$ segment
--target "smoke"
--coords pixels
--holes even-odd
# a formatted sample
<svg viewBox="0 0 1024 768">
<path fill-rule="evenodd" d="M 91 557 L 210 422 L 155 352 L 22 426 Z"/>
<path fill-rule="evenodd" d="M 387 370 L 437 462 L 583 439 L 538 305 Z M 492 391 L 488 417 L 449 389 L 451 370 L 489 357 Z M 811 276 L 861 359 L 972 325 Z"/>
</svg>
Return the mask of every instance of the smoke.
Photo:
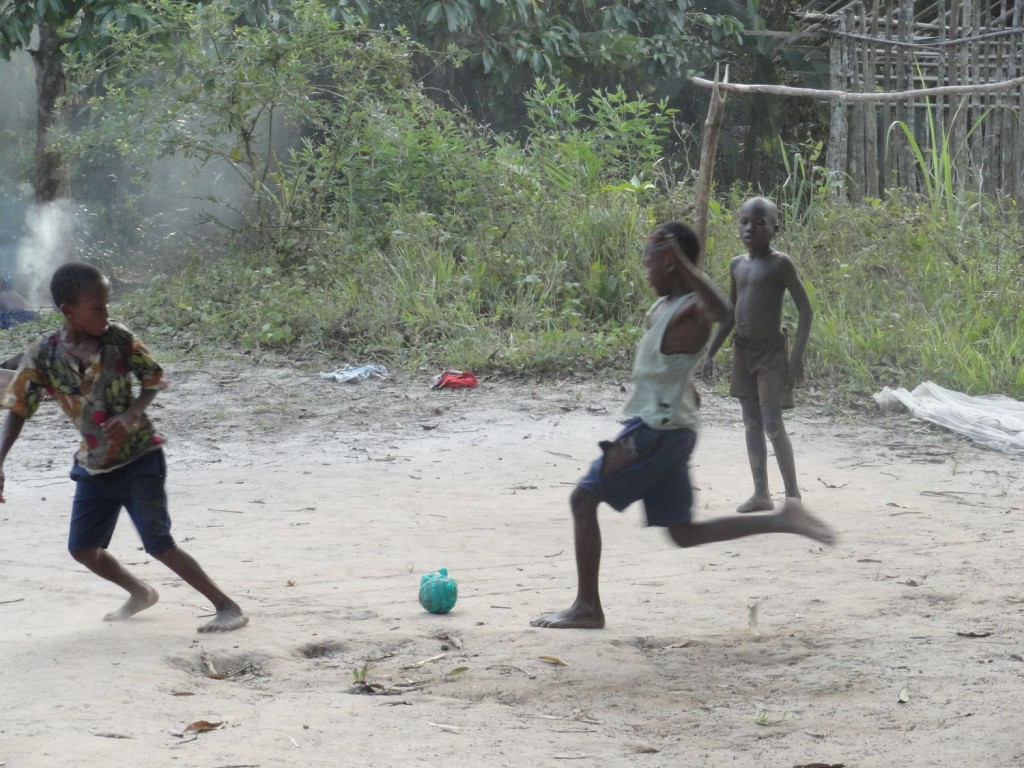
<svg viewBox="0 0 1024 768">
<path fill-rule="evenodd" d="M 248 179 L 227 161 L 200 162 L 197 156 L 169 156 L 154 162 L 99 143 L 72 160 L 71 199 L 40 205 L 34 204 L 31 184 L 36 128 L 36 97 L 33 62 L 27 52 L 19 51 L 8 61 L 0 60 L 0 193 L 0 273 L 10 273 L 14 287 L 33 306 L 50 307 L 48 283 L 54 269 L 71 259 L 96 263 L 118 284 L 130 288 L 143 288 L 155 274 L 173 274 L 198 253 L 209 259 L 227 251 L 249 224 L 261 179 Z M 273 131 L 262 125 L 255 139 L 269 157 L 286 156 L 300 141 L 277 112 Z M 201 119 L 193 132 L 212 146 L 221 146 L 232 137 L 206 136 Z"/>
<path fill-rule="evenodd" d="M 58 266 L 69 260 L 68 248 L 74 232 L 76 219 L 72 204 L 66 200 L 59 200 L 54 202 L 33 206 L 27 213 L 25 224 L 25 233 L 18 245 L 16 256 L 16 273 L 26 293 L 25 297 L 31 305 L 40 306 L 50 305 L 49 278 Z"/>
</svg>

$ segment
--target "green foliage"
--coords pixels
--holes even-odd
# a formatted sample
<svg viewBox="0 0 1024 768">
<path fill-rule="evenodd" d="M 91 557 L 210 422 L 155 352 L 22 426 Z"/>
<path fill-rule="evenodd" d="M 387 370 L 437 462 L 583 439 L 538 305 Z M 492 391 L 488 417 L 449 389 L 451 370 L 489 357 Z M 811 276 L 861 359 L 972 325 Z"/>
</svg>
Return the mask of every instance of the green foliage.
<svg viewBox="0 0 1024 768">
<path fill-rule="evenodd" d="M 992 113 L 994 108 L 987 109 L 967 128 L 961 148 L 954 145 L 953 130 L 965 102 L 961 101 L 950 118 L 946 130 L 940 130 L 936 123 L 935 109 L 931 101 L 926 99 L 927 112 L 926 133 L 927 142 L 923 148 L 912 130 L 904 121 L 896 120 L 889 126 L 888 135 L 899 129 L 912 153 L 924 187 L 924 196 L 935 217 L 941 216 L 951 224 L 955 224 L 970 203 L 966 190 L 967 169 L 961 166 L 967 161 L 968 140 Z M 887 140 L 887 147 L 892 143 Z"/>
<path fill-rule="evenodd" d="M 721 12 L 714 12 L 714 4 L 697 9 L 687 0 L 597 2 L 593 0 L 571 3 L 552 4 L 534 0 L 418 0 L 402 2 L 364 2 L 367 24 L 411 30 L 414 37 L 432 50 L 445 50 L 454 45 L 470 52 L 464 67 L 502 83 L 525 75 L 561 78 L 594 76 L 601 69 L 633 70 L 640 77 L 678 77 L 721 56 L 723 42 L 742 40 L 743 22 L 736 17 L 744 8 L 721 3 Z"/>
<path fill-rule="evenodd" d="M 152 29 L 157 24 L 157 17 L 148 4 L 129 0 L 96 0 L 89 2 L 82 0 L 10 0 L 0 5 L 0 56 L 8 60 L 14 51 L 29 48 L 33 33 L 39 25 L 45 23 L 58 30 L 63 40 L 63 50 L 66 55 L 85 55 L 103 48 L 108 35 L 126 30 L 143 31 Z"/>
<path fill-rule="evenodd" d="M 814 215 L 816 208 L 833 196 L 830 172 L 827 168 L 819 164 L 825 144 L 820 140 L 813 142 L 802 148 L 787 147 L 780 138 L 778 142 L 781 161 L 787 176 L 780 186 L 776 198 L 785 222 L 807 223 Z"/>
<path fill-rule="evenodd" d="M 528 118 L 528 156 L 541 161 L 539 169 L 548 182 L 563 192 L 589 194 L 599 187 L 641 194 L 653 187 L 647 182 L 655 175 L 676 111 L 663 102 L 653 103 L 641 98 L 632 98 L 620 88 L 610 91 L 596 91 L 591 97 L 586 112 L 580 108 L 578 95 L 559 82 L 552 83 L 537 79 L 533 89 L 525 96 Z"/>
<path fill-rule="evenodd" d="M 1024 231 L 1012 210 L 1000 215 L 964 214 L 955 225 L 927 210 L 910 209 L 897 202 L 870 201 L 865 206 L 834 205 L 820 208 L 804 228 L 789 228 L 780 246 L 796 256 L 804 280 L 815 287 L 812 297 L 816 311 L 809 348 L 808 371 L 843 383 L 846 388 L 867 391 L 887 385 L 912 387 L 926 379 L 971 394 L 1002 392 L 1018 397 L 1024 394 L 1024 358 L 1020 341 L 1024 325 L 1024 264 L 1016 255 L 1024 242 Z"/>
<path fill-rule="evenodd" d="M 86 156 L 100 148 L 143 170 L 157 157 L 187 158 L 241 182 L 209 194 L 209 220 L 220 226 L 190 246 L 178 235 L 169 245 L 190 250 L 179 273 L 157 279 L 125 307 L 134 326 L 188 346 L 217 344 L 362 362 L 377 361 L 417 368 L 457 367 L 483 371 L 625 370 L 650 296 L 638 261 L 647 232 L 690 205 L 692 191 L 665 170 L 663 148 L 671 127 L 671 109 L 619 88 L 577 94 L 558 80 L 538 80 L 524 102 L 528 122 L 521 141 L 479 126 L 459 112 L 441 108 L 424 95 L 412 64 L 426 53 L 403 39 L 360 27 L 319 4 L 294 5 L 288 18 L 258 29 L 237 24 L 237 9 L 225 2 L 199 7 L 166 1 L 159 10 L 173 49 L 126 31 L 115 34 L 105 88 L 89 99 L 96 129 L 66 146 Z M 790 176 L 778 194 L 788 223 L 777 245 L 796 259 L 816 310 L 806 368 L 812 385 L 868 391 L 885 384 L 913 385 L 926 378 L 963 391 L 1024 394 L 1022 235 L 1017 213 L 990 201 L 959 210 L 953 227 L 943 208 L 918 211 L 888 200 L 857 207 L 832 202 L 817 165 L 819 145 L 783 150 Z M 706 270 L 725 288 L 730 257 L 741 250 L 733 214 L 742 198 L 740 193 L 713 203 Z M 97 61 L 82 58 L 80 74 Z"/>
</svg>

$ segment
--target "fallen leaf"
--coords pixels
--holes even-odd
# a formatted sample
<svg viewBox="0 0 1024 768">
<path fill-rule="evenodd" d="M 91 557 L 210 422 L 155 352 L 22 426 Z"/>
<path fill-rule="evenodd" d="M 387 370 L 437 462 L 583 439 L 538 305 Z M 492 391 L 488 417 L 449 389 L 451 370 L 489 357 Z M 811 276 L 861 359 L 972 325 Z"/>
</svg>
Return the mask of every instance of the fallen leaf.
<svg viewBox="0 0 1024 768">
<path fill-rule="evenodd" d="M 634 753 L 641 754 L 655 754 L 660 752 L 661 750 L 651 745 L 643 744 L 635 744 L 630 747 Z"/>
<path fill-rule="evenodd" d="M 898 695 L 898 703 L 908 703 L 910 699 L 910 696 L 908 687 L 904 686 L 900 691 Z"/>
<path fill-rule="evenodd" d="M 428 726 L 434 727 L 446 732 L 455 733 L 459 733 L 460 729 L 458 726 L 428 722 Z"/>
<path fill-rule="evenodd" d="M 784 712 L 780 715 L 773 715 L 761 710 L 755 717 L 755 723 L 764 726 L 772 726 L 777 725 L 794 717 L 790 712 Z"/>
<path fill-rule="evenodd" d="M 664 646 L 664 649 L 677 649 L 689 647 L 691 640 L 687 639 Z"/>
<path fill-rule="evenodd" d="M 543 655 L 538 657 L 541 660 L 556 666 L 569 666 L 567 662 L 564 661 L 556 657 Z"/>
<path fill-rule="evenodd" d="M 200 720 L 189 724 L 183 730 L 183 732 L 188 732 L 193 731 L 200 732 L 204 732 L 221 729 L 224 725 L 224 721 L 212 722 L 205 720 Z"/>
<path fill-rule="evenodd" d="M 297 582 L 296 581 L 292 579 L 288 579 L 286 583 L 287 587 L 295 587 Z"/>
<path fill-rule="evenodd" d="M 461 666 L 453 669 L 446 673 L 447 676 L 455 676 L 470 670 L 470 668 L 466 666 Z"/>
<path fill-rule="evenodd" d="M 970 638 L 982 638 L 989 637 L 993 634 L 991 632 L 979 631 L 970 631 L 966 632 L 957 632 L 956 635 L 961 637 Z"/>
</svg>

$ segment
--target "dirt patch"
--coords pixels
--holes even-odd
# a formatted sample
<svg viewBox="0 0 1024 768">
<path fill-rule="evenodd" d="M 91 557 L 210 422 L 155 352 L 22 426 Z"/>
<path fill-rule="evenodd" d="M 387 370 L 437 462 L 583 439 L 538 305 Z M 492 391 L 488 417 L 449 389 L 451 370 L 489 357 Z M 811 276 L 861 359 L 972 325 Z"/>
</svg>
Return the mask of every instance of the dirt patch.
<svg viewBox="0 0 1024 768">
<path fill-rule="evenodd" d="M 1020 765 L 1024 747 L 1013 725 L 1023 673 L 1021 556 L 1024 503 L 1019 462 L 897 415 L 865 410 L 843 414 L 802 401 L 788 420 L 806 503 L 842 534 L 834 550 L 792 537 L 757 538 L 683 551 L 643 524 L 636 506 L 619 515 L 602 508 L 602 591 L 609 627 L 600 631 L 534 630 L 528 620 L 570 603 L 576 584 L 567 496 L 602 440 L 612 435 L 624 396 L 621 381 L 580 379 L 543 383 L 484 380 L 476 390 L 432 391 L 425 375 L 344 385 L 318 379 L 317 371 L 222 361 L 170 366 L 175 388 L 159 397 L 152 414 L 168 440 L 169 491 L 177 539 L 252 616 L 249 627 L 221 637 L 194 634 L 210 607 L 144 553 L 125 519 L 110 549 L 162 593 L 160 604 L 120 625 L 99 621 L 121 598 L 115 589 L 88 574 L 63 551 L 72 486 L 66 476 L 75 438 L 51 404 L 29 423 L 7 463 L 7 505 L 0 508 L 3 541 L 0 638 L 6 653 L 0 679 L 7 714 L 0 728 L 0 765 L 60 768 L 101 763 L 115 768 L 151 764 L 211 766 L 586 765 Z M 751 493 L 739 408 L 729 398 L 705 390 L 702 431 L 692 466 L 699 518 L 728 514 Z M 417 604 L 419 577 L 444 566 L 459 583 L 459 602 L 448 615 L 429 615 Z M 226 724 L 187 741 L 173 735 L 199 720 Z M 351 695 L 360 672 L 366 683 L 389 695 Z M 204 674 L 204 653 L 221 672 L 242 671 L 218 680 Z"/>
</svg>

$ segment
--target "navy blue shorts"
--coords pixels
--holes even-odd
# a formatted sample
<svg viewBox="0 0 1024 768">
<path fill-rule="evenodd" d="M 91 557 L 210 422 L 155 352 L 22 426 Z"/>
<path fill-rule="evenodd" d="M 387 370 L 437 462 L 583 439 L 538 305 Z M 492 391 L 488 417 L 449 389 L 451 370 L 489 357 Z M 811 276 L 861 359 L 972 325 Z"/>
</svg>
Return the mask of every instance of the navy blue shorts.
<svg viewBox="0 0 1024 768">
<path fill-rule="evenodd" d="M 613 441 L 600 443 L 603 453 L 591 465 L 586 475 L 580 480 L 578 487 L 595 495 L 618 511 L 622 511 L 635 501 L 642 501 L 645 508 L 648 526 L 668 526 L 690 524 L 693 498 L 688 472 L 688 465 L 696 440 L 696 433 L 690 429 L 655 430 L 647 426 L 641 419 L 636 418 L 629 421 Z M 607 474 L 601 474 L 614 452 L 631 458 L 626 465 Z"/>
<path fill-rule="evenodd" d="M 68 548 L 72 552 L 96 548 L 107 549 L 112 538 L 121 508 L 125 508 L 137 530 L 146 552 L 157 553 L 174 548 L 176 544 L 170 532 L 171 526 L 165 489 L 166 463 L 163 451 L 158 449 L 148 452 L 129 464 L 109 472 L 92 475 L 79 465 L 75 465 L 69 475 L 77 483 L 71 518 Z"/>
</svg>

